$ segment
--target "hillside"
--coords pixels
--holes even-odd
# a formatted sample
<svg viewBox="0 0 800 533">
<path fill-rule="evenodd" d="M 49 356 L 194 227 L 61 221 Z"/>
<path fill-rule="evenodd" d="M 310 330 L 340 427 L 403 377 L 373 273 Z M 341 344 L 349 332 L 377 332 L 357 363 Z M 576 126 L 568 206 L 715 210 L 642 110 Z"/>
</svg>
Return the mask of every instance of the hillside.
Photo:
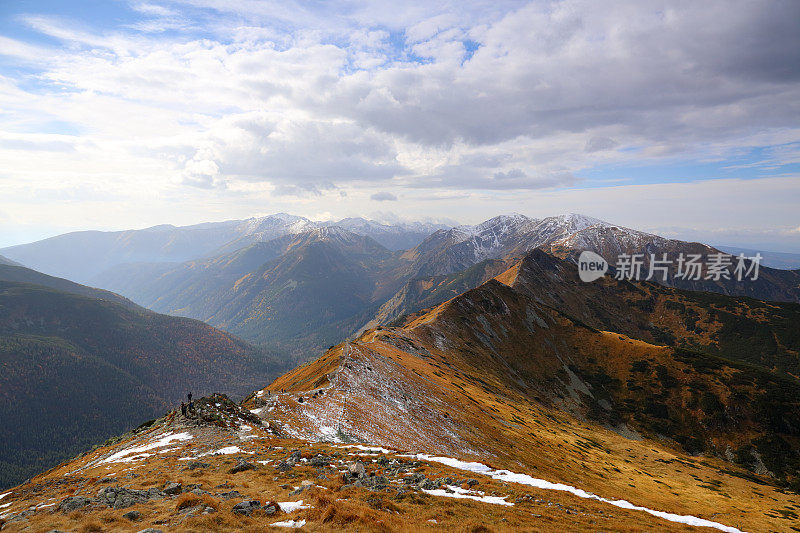
<svg viewBox="0 0 800 533">
<path fill-rule="evenodd" d="M 229 335 L 197 321 L 160 315 L 137 307 L 65 292 L 42 286 L 0 280 L 0 424 L 4 428 L 0 437 L 0 486 L 9 486 L 92 445 L 157 415 L 181 400 L 189 389 L 199 394 L 224 390 L 237 395 L 244 395 L 258 384 L 273 377 L 285 367 L 269 361 L 260 351 Z"/>
<path fill-rule="evenodd" d="M 27 283 L 38 285 L 65 292 L 97 299 L 109 301 L 130 307 L 139 307 L 131 301 L 111 291 L 89 287 L 72 282 L 68 280 L 47 275 L 20 265 L 0 263 L 0 281 Z"/>
</svg>

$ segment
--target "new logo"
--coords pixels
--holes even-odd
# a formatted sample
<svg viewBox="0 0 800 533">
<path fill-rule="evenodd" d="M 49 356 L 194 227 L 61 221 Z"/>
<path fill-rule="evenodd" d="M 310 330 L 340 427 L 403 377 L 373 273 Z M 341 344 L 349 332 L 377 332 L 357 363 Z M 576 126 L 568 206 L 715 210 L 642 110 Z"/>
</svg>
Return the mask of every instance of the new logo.
<svg viewBox="0 0 800 533">
<path fill-rule="evenodd" d="M 585 282 L 591 282 L 604 276 L 608 270 L 608 263 L 603 257 L 591 251 L 583 251 L 580 255 L 578 261 L 578 270 L 580 279 Z"/>
</svg>

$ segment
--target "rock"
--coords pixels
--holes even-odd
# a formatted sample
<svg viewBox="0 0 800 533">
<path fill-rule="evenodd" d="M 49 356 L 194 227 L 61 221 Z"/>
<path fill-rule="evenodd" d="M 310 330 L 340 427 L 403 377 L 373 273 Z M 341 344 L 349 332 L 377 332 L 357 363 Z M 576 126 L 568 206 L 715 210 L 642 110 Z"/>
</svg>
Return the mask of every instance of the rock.
<svg viewBox="0 0 800 533">
<path fill-rule="evenodd" d="M 217 510 L 212 507 L 208 506 L 207 505 L 203 511 L 203 514 L 209 514 L 217 512 L 215 511 Z"/>
<path fill-rule="evenodd" d="M 246 515 L 250 515 L 252 512 L 260 507 L 260 502 L 257 500 L 247 500 L 239 503 L 234 506 L 232 510 L 234 513 Z"/>
<path fill-rule="evenodd" d="M 476 486 L 480 484 L 477 480 L 473 479 L 470 479 L 466 481 L 466 484 L 470 487 Z"/>
<path fill-rule="evenodd" d="M 300 494 L 309 488 L 311 487 L 307 486 L 301 486 L 296 489 L 290 492 L 289 495 L 291 496 L 295 496 Z"/>
<path fill-rule="evenodd" d="M 182 484 L 177 482 L 170 482 L 165 485 L 163 492 L 168 495 L 175 495 L 179 494 L 183 492 Z"/>
<path fill-rule="evenodd" d="M 380 466 L 385 466 L 389 465 L 390 461 L 386 456 L 382 456 L 377 460 L 377 464 L 382 465 Z"/>
<path fill-rule="evenodd" d="M 159 489 L 152 488 L 147 491 L 130 489 L 117 487 L 105 487 L 99 491 L 97 497 L 100 502 L 116 509 L 126 508 L 136 504 L 143 503 L 152 498 L 157 498 L 165 496 Z"/>
<path fill-rule="evenodd" d="M 323 455 L 319 454 L 312 458 L 309 464 L 313 467 L 318 467 L 316 468 L 324 467 L 330 464 L 330 459 Z"/>
<path fill-rule="evenodd" d="M 229 470 L 229 473 L 234 474 L 248 470 L 252 470 L 257 469 L 255 465 L 246 461 L 241 458 L 237 458 L 237 463 L 234 467 Z"/>
<path fill-rule="evenodd" d="M 275 514 L 280 511 L 280 509 L 279 505 L 275 502 L 265 502 L 264 507 L 263 505 L 263 510 L 267 515 L 271 515 Z"/>
<path fill-rule="evenodd" d="M 154 528 L 146 528 L 144 529 L 137 532 L 138 533 L 164 533 L 162 530 Z"/>
<path fill-rule="evenodd" d="M 112 483 L 117 481 L 117 479 L 113 477 L 104 477 L 97 482 L 103 484 L 109 483 Z"/>
<path fill-rule="evenodd" d="M 229 499 L 238 498 L 242 497 L 242 494 L 235 490 L 230 491 L 225 493 L 221 493 L 219 496 L 225 499 Z"/>
<path fill-rule="evenodd" d="M 352 475 L 359 477 L 363 477 L 365 473 L 365 469 L 364 464 L 360 461 L 356 461 L 348 465 L 348 472 Z"/>
<path fill-rule="evenodd" d="M 123 517 L 131 521 L 139 521 L 141 518 L 141 514 L 139 511 L 133 510 L 122 515 Z"/>
<path fill-rule="evenodd" d="M 207 468 L 211 465 L 209 463 L 205 463 L 197 461 L 192 461 L 188 463 L 188 465 L 183 469 L 186 470 L 191 470 L 199 468 Z"/>
<path fill-rule="evenodd" d="M 89 499 L 81 496 L 71 496 L 73 497 L 68 497 L 61 501 L 58 507 L 58 510 L 66 513 L 81 509 L 91 504 L 93 502 Z"/>
<path fill-rule="evenodd" d="M 290 470 L 295 466 L 294 462 L 283 460 L 281 460 L 276 466 L 277 470 L 284 472 Z"/>
</svg>

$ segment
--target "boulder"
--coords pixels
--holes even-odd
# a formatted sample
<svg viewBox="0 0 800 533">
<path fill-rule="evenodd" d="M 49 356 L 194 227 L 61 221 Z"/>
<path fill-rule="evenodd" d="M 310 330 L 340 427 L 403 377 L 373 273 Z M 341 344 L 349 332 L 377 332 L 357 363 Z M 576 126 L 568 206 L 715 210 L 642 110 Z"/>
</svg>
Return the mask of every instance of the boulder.
<svg viewBox="0 0 800 533">
<path fill-rule="evenodd" d="M 133 510 L 122 515 L 123 517 L 131 521 L 139 521 L 141 518 L 141 514 L 139 511 Z"/>
<path fill-rule="evenodd" d="M 238 514 L 249 515 L 255 510 L 260 509 L 260 502 L 257 500 L 245 500 L 235 505 L 232 510 L 233 512 Z"/>
<path fill-rule="evenodd" d="M 168 495 L 175 495 L 179 494 L 183 492 L 182 488 L 182 484 L 177 482 L 170 482 L 165 485 L 163 492 Z"/>
<path fill-rule="evenodd" d="M 72 496 L 66 498 L 59 503 L 58 510 L 66 513 L 81 509 L 91 504 L 93 500 L 80 496 Z"/>
<path fill-rule="evenodd" d="M 245 471 L 257 469 L 255 465 L 246 461 L 241 458 L 237 458 L 237 464 L 229 470 L 229 473 L 234 474 Z"/>
<path fill-rule="evenodd" d="M 356 461 L 348 464 L 348 472 L 352 475 L 359 477 L 365 476 L 365 469 L 364 464 L 360 461 Z"/>
<path fill-rule="evenodd" d="M 263 511 L 268 515 L 273 515 L 279 512 L 280 511 L 280 507 L 279 506 L 276 502 L 272 502 L 268 501 L 267 503 L 266 501 L 263 507 Z"/>
</svg>

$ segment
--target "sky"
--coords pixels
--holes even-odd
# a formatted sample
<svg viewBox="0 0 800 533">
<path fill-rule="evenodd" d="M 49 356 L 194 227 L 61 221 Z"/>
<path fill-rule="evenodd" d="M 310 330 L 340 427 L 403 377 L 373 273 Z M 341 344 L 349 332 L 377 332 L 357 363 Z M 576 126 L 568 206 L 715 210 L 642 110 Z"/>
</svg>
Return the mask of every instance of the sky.
<svg viewBox="0 0 800 533">
<path fill-rule="evenodd" d="M 535 218 L 574 211 L 673 238 L 800 253 L 800 2 L 715 0 L 702 1 L 578 0 L 520 2 L 423 0 L 296 2 L 281 0 L 28 1 L 0 2 L 0 248 L 74 230 L 139 228 L 165 223 L 180 225 L 288 212 L 319 220 L 361 215 L 381 221 L 412 220 L 476 223 L 501 213 L 519 212 Z"/>
</svg>

